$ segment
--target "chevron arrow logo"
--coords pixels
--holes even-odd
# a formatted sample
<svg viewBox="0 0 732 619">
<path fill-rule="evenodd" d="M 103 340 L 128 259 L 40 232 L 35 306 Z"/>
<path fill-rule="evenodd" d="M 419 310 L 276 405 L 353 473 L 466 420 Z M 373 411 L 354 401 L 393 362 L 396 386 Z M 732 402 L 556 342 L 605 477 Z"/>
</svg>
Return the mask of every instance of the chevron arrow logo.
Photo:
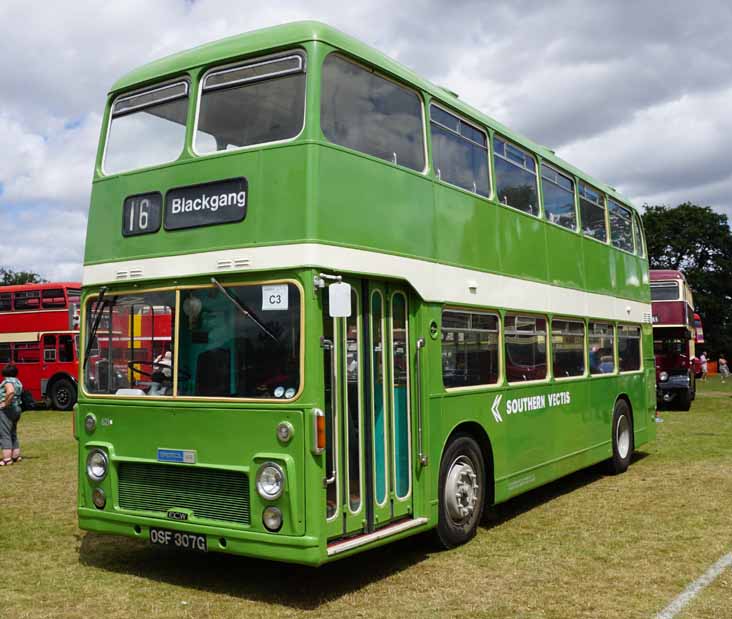
<svg viewBox="0 0 732 619">
<path fill-rule="evenodd" d="M 496 422 L 502 422 L 503 420 L 499 410 L 500 405 L 503 395 L 499 393 L 495 398 L 491 407 L 491 411 Z"/>
</svg>

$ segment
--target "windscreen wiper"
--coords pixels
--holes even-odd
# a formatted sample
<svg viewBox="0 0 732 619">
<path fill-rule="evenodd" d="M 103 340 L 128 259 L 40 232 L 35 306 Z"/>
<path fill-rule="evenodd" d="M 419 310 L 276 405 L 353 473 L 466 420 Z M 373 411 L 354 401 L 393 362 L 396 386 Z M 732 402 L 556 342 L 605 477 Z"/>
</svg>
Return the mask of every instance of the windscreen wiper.
<svg viewBox="0 0 732 619">
<path fill-rule="evenodd" d="M 279 344 L 279 339 L 267 329 L 267 327 L 258 319 L 254 313 L 245 306 L 220 283 L 216 278 L 212 277 L 211 282 L 218 287 L 218 288 L 224 295 L 242 314 L 250 319 L 267 335 L 277 343 Z"/>
<path fill-rule="evenodd" d="M 89 332 L 84 355 L 84 360 L 83 369 L 85 369 L 89 360 L 89 356 L 95 336 L 99 326 L 104 310 L 109 303 L 105 299 L 105 295 L 107 291 L 107 286 L 100 288 L 99 296 L 97 300 L 97 307 L 93 319 L 93 325 L 91 331 Z"/>
</svg>

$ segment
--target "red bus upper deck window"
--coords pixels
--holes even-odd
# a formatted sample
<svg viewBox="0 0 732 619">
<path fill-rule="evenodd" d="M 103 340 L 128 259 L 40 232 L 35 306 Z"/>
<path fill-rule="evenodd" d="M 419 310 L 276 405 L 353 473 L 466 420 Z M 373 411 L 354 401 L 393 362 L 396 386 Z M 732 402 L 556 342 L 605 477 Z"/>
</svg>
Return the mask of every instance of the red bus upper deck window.
<svg viewBox="0 0 732 619">
<path fill-rule="evenodd" d="M 42 291 L 42 302 L 43 308 L 61 308 L 66 307 L 66 300 L 63 288 L 59 288 L 57 289 L 46 289 Z"/>
<path fill-rule="evenodd" d="M 0 311 L 12 311 L 12 293 L 2 293 L 0 296 Z"/>
<path fill-rule="evenodd" d="M 24 291 L 15 293 L 14 306 L 15 310 L 31 310 L 40 308 L 40 291 L 37 290 L 33 291 Z"/>
</svg>

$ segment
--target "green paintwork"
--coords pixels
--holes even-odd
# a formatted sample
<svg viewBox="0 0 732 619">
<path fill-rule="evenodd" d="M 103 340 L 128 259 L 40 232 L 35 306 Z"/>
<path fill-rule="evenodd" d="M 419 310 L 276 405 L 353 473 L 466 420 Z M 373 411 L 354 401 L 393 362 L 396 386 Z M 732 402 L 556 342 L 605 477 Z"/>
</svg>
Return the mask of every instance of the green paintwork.
<svg viewBox="0 0 732 619">
<path fill-rule="evenodd" d="M 94 177 L 85 255 L 85 265 L 222 249 L 313 242 L 369 249 L 650 303 L 647 261 L 440 182 L 429 169 L 420 174 L 326 142 L 319 129 L 319 69 L 326 55 L 337 49 L 420 91 L 426 106 L 434 99 L 533 151 L 537 156 L 629 204 L 611 188 L 588 177 L 544 148 L 514 133 L 375 50 L 321 23 L 301 22 L 233 37 L 151 63 L 116 82 L 107 103 Z M 305 381 L 300 397 L 292 404 L 215 402 L 181 398 L 160 401 L 100 399 L 80 393 L 76 421 L 79 444 L 79 523 L 86 530 L 148 538 L 150 525 L 207 534 L 210 550 L 316 565 L 328 561 L 327 541 L 341 529 L 341 523 L 326 523 L 325 456 L 313 454 L 313 408 L 327 409 L 324 400 L 324 363 L 319 339 L 323 332 L 323 295 L 312 286 L 317 267 L 267 273 L 266 265 L 256 265 L 261 272 L 217 275 L 224 284 L 285 278 L 298 280 L 303 288 Z M 370 544 L 371 548 L 437 524 L 439 458 L 450 435 L 458 429 L 482 432 L 487 440 L 497 502 L 610 456 L 610 420 L 615 399 L 624 393 L 633 407 L 636 447 L 654 438 L 655 381 L 650 326 L 643 325 L 644 370 L 638 373 L 513 386 L 502 383 L 490 387 L 447 392 L 443 387 L 439 337 L 429 338 L 430 323 L 441 324 L 441 304 L 424 302 L 402 282 L 360 280 L 368 274 L 354 274 L 353 284 L 371 290 L 407 292 L 410 388 L 389 389 L 375 400 L 377 432 L 390 436 L 388 451 L 395 449 L 388 423 L 389 407 L 410 408 L 412 490 L 408 501 L 397 503 L 393 515 L 388 508 L 373 508 L 379 523 L 410 514 L 429 518 L 427 526 Z M 104 177 L 101 167 L 110 103 L 117 94 L 176 76 L 191 77 L 190 118 L 194 115 L 200 74 L 212 66 L 295 46 L 307 51 L 307 122 L 300 136 L 286 143 L 196 158 L 191 147 L 192 127 L 188 127 L 185 149 L 177 161 L 155 168 Z M 159 447 L 197 450 L 198 465 L 238 470 L 250 475 L 250 525 L 191 520 L 183 523 L 119 509 L 116 494 L 118 461 L 154 462 Z M 121 233 L 122 203 L 126 196 L 242 176 L 249 181 L 248 214 L 242 223 L 124 238 Z M 254 490 L 256 466 L 269 459 L 279 461 L 288 476 L 286 492 L 276 503 L 284 513 L 281 532 L 267 533 L 260 517 L 266 505 Z M 490 407 L 495 400 L 550 394 L 569 391 L 572 404 L 493 418 Z M 109 499 L 103 511 L 94 507 L 85 470 L 86 455 L 93 445 L 107 449 L 112 462 L 110 474 L 100 485 Z M 418 337 L 426 337 L 422 370 L 425 449 L 429 465 L 418 465 L 414 350 Z M 179 281 L 135 281 L 135 287 L 208 284 L 203 276 Z M 283 446 L 275 436 L 276 425 L 288 420 L 294 428 L 294 440 Z M 363 527 L 364 514 L 346 517 L 349 533 Z M 85 433 L 85 415 L 94 413 L 98 422 L 94 434 Z M 379 465 L 377 494 L 386 493 Z M 128 283 L 110 286 L 110 291 L 130 289 Z M 362 349 L 360 359 L 372 358 L 372 351 Z M 378 461 L 385 453 L 381 446 L 375 450 Z M 86 286 L 85 297 L 96 290 Z"/>
</svg>

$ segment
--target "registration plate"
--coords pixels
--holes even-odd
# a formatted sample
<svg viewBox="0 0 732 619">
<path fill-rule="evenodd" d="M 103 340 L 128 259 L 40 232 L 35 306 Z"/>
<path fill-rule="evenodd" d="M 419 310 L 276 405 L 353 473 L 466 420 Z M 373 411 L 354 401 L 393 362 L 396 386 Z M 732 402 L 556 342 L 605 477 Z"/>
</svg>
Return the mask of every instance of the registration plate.
<svg viewBox="0 0 732 619">
<path fill-rule="evenodd" d="M 150 527 L 150 542 L 154 544 L 199 551 L 207 552 L 207 540 L 205 536 L 196 534 Z"/>
</svg>

